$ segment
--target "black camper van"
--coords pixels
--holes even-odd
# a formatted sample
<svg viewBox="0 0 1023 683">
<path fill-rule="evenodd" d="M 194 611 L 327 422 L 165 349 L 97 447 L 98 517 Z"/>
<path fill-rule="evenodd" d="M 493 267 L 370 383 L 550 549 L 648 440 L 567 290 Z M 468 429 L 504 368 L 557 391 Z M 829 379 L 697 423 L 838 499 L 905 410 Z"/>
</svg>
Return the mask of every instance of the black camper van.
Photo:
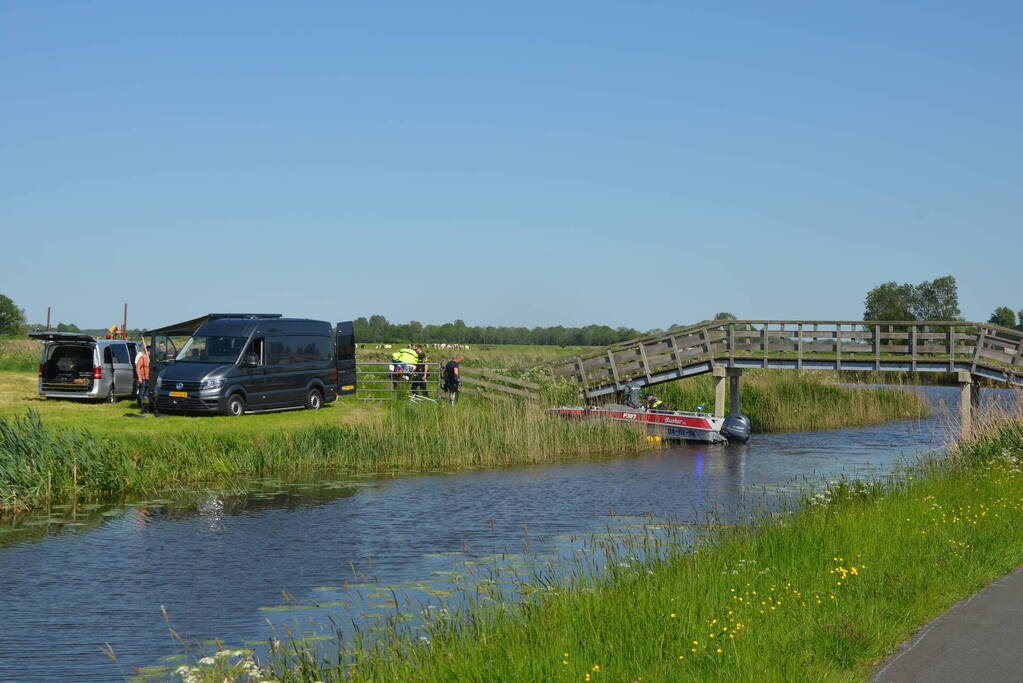
<svg viewBox="0 0 1023 683">
<path fill-rule="evenodd" d="M 161 412 L 203 413 L 236 416 L 249 412 L 294 407 L 318 408 L 356 390 L 353 327 L 351 322 L 338 323 L 335 329 L 325 321 L 283 318 L 275 314 L 243 316 L 209 314 L 158 374 L 156 381 L 156 408 Z"/>
</svg>

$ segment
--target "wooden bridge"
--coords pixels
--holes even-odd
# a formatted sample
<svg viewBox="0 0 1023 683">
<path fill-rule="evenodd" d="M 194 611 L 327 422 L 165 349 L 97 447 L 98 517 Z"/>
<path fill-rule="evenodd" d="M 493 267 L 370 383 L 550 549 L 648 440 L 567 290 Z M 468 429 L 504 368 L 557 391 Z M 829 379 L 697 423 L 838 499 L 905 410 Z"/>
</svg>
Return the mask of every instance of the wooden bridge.
<svg viewBox="0 0 1023 683">
<path fill-rule="evenodd" d="M 731 410 L 738 412 L 738 383 L 743 369 L 838 370 L 959 373 L 965 426 L 969 424 L 969 406 L 976 404 L 979 393 L 970 391 L 973 377 L 982 377 L 1010 385 L 1023 386 L 1023 332 L 984 323 L 954 321 L 715 320 L 677 328 L 545 363 L 555 377 L 570 379 L 579 385 L 586 400 L 609 396 L 621 390 L 628 376 L 642 387 L 708 373 L 716 375 L 715 413 L 724 415 L 724 378 L 731 377 Z"/>
</svg>

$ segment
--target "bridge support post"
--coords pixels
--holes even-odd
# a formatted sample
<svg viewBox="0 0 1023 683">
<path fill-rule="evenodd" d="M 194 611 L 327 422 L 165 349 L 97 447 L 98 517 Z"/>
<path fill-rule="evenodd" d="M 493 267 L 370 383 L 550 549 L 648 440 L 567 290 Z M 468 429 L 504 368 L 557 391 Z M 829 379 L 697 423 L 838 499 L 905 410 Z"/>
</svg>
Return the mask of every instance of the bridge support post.
<svg viewBox="0 0 1023 683">
<path fill-rule="evenodd" d="M 960 429 L 961 437 L 965 438 L 969 436 L 972 430 L 972 420 L 975 401 L 973 397 L 975 392 L 979 398 L 979 390 L 974 392 L 972 384 L 972 374 L 968 371 L 958 371 L 959 389 Z"/>
<path fill-rule="evenodd" d="M 740 414 L 740 380 L 743 371 L 742 368 L 727 368 L 727 374 L 729 381 L 729 392 L 730 414 Z"/>
<path fill-rule="evenodd" d="M 714 396 L 715 394 L 714 415 L 717 417 L 724 417 L 725 413 L 725 386 L 726 368 L 716 365 L 712 368 L 712 372 L 715 379 Z"/>
</svg>

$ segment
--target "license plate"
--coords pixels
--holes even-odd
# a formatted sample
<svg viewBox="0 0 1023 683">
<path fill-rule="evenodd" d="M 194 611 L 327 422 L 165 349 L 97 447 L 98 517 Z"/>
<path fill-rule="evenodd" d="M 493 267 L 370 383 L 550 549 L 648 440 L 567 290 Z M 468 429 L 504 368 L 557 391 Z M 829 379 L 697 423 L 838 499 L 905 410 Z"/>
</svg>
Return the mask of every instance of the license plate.
<svg viewBox="0 0 1023 683">
<path fill-rule="evenodd" d="M 181 391 L 172 391 L 168 393 L 171 397 L 180 398 L 187 398 L 189 393 Z"/>
</svg>

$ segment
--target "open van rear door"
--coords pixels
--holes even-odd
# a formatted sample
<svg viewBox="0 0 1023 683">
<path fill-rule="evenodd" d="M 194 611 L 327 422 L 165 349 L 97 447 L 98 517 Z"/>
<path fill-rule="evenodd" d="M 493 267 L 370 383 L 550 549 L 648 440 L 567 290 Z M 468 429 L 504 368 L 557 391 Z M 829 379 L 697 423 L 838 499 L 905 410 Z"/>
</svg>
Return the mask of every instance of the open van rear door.
<svg viewBox="0 0 1023 683">
<path fill-rule="evenodd" d="M 338 395 L 348 395 L 356 393 L 356 370 L 354 328 L 352 321 L 338 322 L 336 328 L 336 365 L 338 372 L 338 382 L 337 391 Z"/>
</svg>

